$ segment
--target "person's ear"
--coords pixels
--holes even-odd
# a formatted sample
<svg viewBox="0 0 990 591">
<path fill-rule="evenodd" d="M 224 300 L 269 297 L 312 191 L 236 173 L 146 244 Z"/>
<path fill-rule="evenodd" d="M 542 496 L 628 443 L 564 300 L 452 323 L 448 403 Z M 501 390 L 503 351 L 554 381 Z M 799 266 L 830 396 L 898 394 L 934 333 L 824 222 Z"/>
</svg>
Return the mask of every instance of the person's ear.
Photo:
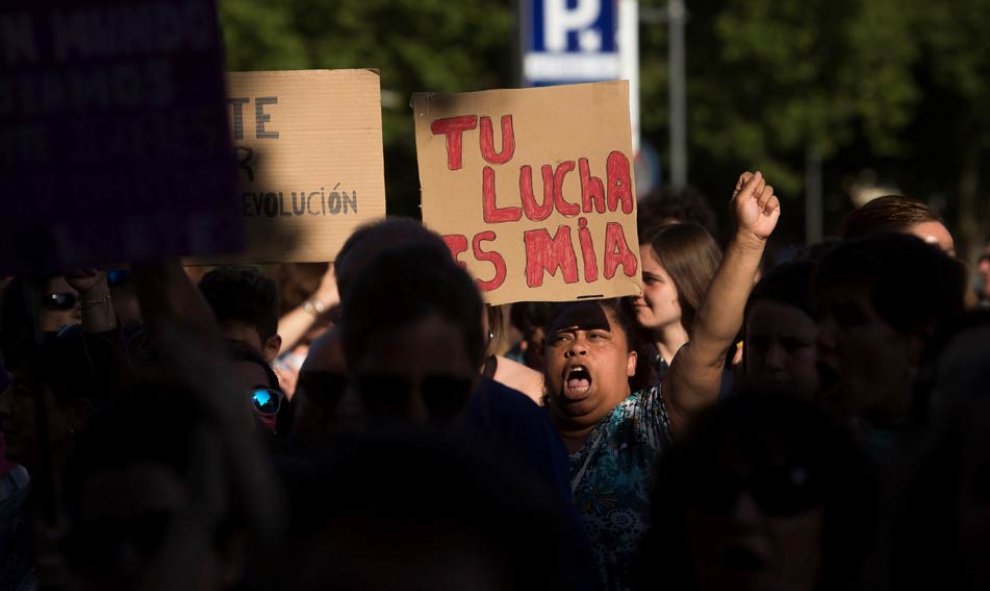
<svg viewBox="0 0 990 591">
<path fill-rule="evenodd" d="M 278 357 L 282 344 L 281 336 L 277 334 L 268 339 L 264 344 L 262 354 L 265 359 L 268 363 L 273 363 Z"/>
<path fill-rule="evenodd" d="M 637 363 L 638 355 L 636 351 L 630 351 L 627 358 L 627 376 L 631 377 L 635 376 Z"/>
</svg>

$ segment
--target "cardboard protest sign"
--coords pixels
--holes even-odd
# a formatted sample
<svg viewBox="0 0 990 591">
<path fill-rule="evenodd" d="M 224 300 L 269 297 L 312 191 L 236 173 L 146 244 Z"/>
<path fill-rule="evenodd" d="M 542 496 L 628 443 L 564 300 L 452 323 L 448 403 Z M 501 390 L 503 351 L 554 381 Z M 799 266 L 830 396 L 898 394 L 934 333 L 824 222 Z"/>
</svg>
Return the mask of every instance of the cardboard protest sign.
<svg viewBox="0 0 990 591">
<path fill-rule="evenodd" d="M 627 82 L 602 83 L 518 90 L 501 90 L 450 95 L 422 94 L 414 96 L 413 103 L 424 222 L 443 236 L 454 256 L 472 272 L 489 303 L 501 304 L 519 301 L 563 301 L 639 294 L 641 290 Z"/>
<path fill-rule="evenodd" d="M 332 261 L 352 230 L 361 223 L 385 216 L 385 198 L 380 83 L 379 73 L 369 70 L 316 70 L 300 71 L 229 73 L 228 111 L 237 158 L 241 192 L 239 202 L 245 224 L 248 245 L 244 259 L 257 262 L 303 262 Z"/>
<path fill-rule="evenodd" d="M 236 191 L 236 170 L 226 121 L 222 50 L 214 0 L 6 0 L 0 4 L 0 180 L 0 271 L 53 271 L 68 265 L 145 259 L 163 255 L 227 252 L 241 248 L 242 239 Z"/>
</svg>

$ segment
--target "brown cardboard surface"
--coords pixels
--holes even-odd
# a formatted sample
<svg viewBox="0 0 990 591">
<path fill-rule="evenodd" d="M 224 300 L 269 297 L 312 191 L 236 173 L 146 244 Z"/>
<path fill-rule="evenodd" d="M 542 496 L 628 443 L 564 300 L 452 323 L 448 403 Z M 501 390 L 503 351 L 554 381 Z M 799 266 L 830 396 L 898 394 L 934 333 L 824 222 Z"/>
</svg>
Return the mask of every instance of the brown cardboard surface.
<svg viewBox="0 0 990 591">
<path fill-rule="evenodd" d="M 413 103 L 424 223 L 444 237 L 455 256 L 477 278 L 488 303 L 501 304 L 519 301 L 563 301 L 639 294 L 641 290 L 633 162 L 627 81 L 516 90 L 499 90 L 450 95 L 416 94 Z M 549 200 L 544 192 L 544 170 L 561 182 L 551 182 Z M 512 142 L 507 142 L 507 120 L 511 118 Z M 597 199 L 597 182 L 601 183 L 602 200 Z M 453 154 L 460 139 L 460 159 Z M 523 196 L 531 185 L 533 199 Z"/>
<path fill-rule="evenodd" d="M 310 70 L 298 71 L 228 73 L 228 113 L 238 161 L 238 174 L 248 247 L 243 259 L 254 262 L 331 262 L 356 225 L 385 216 L 385 198 L 380 88 L 380 74 L 371 70 Z"/>
</svg>

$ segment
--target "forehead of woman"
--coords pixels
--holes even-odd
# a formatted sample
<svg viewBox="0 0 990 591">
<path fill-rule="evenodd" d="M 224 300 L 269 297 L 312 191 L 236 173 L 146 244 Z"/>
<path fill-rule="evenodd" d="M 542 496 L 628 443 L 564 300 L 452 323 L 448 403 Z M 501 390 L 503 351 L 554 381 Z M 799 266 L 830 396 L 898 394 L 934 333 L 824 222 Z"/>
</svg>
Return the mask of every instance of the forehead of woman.
<svg viewBox="0 0 990 591">
<path fill-rule="evenodd" d="M 619 332 L 627 336 L 625 328 L 619 320 L 615 309 L 611 305 L 606 305 L 601 302 L 588 301 L 565 304 L 559 310 L 556 316 L 550 324 L 547 331 L 547 335 L 552 335 L 559 331 L 567 329 L 590 330 L 604 330 L 612 332 Z"/>
</svg>

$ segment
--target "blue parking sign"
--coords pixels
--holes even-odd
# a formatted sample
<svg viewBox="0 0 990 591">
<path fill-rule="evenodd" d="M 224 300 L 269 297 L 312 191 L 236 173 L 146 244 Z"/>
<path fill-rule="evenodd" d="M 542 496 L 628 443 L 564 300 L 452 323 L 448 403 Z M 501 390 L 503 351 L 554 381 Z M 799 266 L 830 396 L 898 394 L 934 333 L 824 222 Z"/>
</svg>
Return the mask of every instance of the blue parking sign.
<svg viewBox="0 0 990 591">
<path fill-rule="evenodd" d="M 551 84 L 600 81 L 619 78 L 622 73 L 617 39 L 618 23 L 618 0 L 521 0 L 523 77 L 525 85 L 537 86 Z"/>
</svg>

